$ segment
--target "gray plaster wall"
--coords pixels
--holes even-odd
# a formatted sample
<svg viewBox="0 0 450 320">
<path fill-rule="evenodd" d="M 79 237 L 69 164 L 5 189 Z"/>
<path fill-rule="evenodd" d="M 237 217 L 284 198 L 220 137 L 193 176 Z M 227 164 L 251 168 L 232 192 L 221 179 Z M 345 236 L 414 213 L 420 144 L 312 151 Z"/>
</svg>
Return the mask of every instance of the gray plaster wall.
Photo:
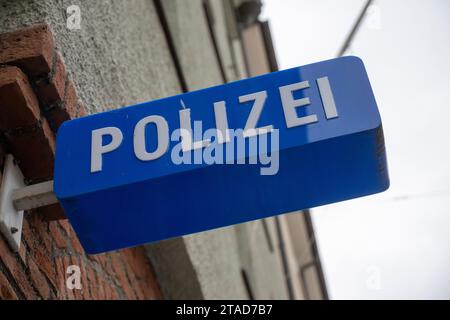
<svg viewBox="0 0 450 320">
<path fill-rule="evenodd" d="M 246 271 L 252 288 L 253 294 L 255 299 L 288 299 L 288 294 L 285 277 L 283 269 L 277 231 L 275 225 L 274 218 L 266 218 L 265 221 L 261 220 L 254 221 L 238 225 L 235 228 L 238 244 L 238 251 L 240 256 L 242 268 Z M 263 230 L 265 222 L 267 229 Z"/>
<path fill-rule="evenodd" d="M 132 104 L 179 93 L 180 89 L 172 61 L 170 57 L 161 27 L 152 1 L 144 0 L 86 0 L 82 1 L 72 0 L 0 0 L 0 31 L 4 32 L 37 23 L 46 22 L 50 24 L 54 32 L 57 49 L 62 53 L 69 73 L 75 84 L 80 97 L 91 113 Z M 78 5 L 81 10 L 81 30 L 69 30 L 66 26 L 67 13 L 65 9 L 71 5 Z"/>
<path fill-rule="evenodd" d="M 177 57 L 181 64 L 188 88 L 191 91 L 223 83 L 221 76 L 217 58 L 214 54 L 212 41 L 208 30 L 206 18 L 201 0 L 161 0 L 168 22 L 172 38 L 174 42 L 177 53 Z"/>
</svg>

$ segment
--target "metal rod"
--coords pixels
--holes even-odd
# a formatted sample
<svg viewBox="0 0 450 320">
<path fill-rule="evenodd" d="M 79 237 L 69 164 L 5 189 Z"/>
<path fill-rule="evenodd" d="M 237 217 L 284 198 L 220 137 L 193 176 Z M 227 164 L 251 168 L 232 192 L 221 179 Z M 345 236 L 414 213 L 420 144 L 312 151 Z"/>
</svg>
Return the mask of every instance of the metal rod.
<svg viewBox="0 0 450 320">
<path fill-rule="evenodd" d="M 352 42 L 358 30 L 361 25 L 363 20 L 370 5 L 372 4 L 373 0 L 367 0 L 366 4 L 365 4 L 352 28 L 340 50 L 338 54 L 338 57 L 342 56 L 345 53 Z"/>
<path fill-rule="evenodd" d="M 28 186 L 18 189 L 14 190 L 12 194 L 12 201 L 15 209 L 19 211 L 24 210 L 29 210 L 48 205 L 53 204 L 58 202 L 58 201 L 53 191 L 53 180 L 45 182 L 36 184 Z"/>
</svg>

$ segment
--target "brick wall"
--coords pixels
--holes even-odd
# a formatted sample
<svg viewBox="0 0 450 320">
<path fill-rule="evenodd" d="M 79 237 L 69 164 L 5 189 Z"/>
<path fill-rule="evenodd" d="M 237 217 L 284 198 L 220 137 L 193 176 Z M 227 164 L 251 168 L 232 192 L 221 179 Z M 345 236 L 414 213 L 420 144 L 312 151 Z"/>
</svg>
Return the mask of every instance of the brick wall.
<svg viewBox="0 0 450 320">
<path fill-rule="evenodd" d="M 18 253 L 12 251 L 3 237 L 0 237 L 0 299 L 155 299 L 162 297 L 151 265 L 142 247 L 93 256 L 86 256 L 72 228 L 65 218 L 61 207 L 57 204 L 25 212 L 21 249 Z M 3 167 L 3 157 L 7 152 L 13 155 L 24 175 L 26 185 L 53 179 L 53 166 L 55 151 L 55 135 L 60 124 L 67 120 L 85 115 L 86 111 L 82 102 L 78 99 L 74 83 L 68 78 L 63 58 L 55 49 L 53 36 L 49 26 L 42 24 L 9 33 L 0 34 L 0 166 Z M 71 274 L 65 272 L 71 264 L 80 267 L 81 283 L 82 289 L 67 289 L 66 280 Z"/>
</svg>

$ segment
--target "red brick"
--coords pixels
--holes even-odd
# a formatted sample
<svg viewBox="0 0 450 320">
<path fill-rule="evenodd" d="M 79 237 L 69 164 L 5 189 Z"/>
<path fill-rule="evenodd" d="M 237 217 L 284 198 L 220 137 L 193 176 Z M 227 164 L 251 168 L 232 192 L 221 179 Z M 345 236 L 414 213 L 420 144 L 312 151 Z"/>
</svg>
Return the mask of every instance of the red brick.
<svg viewBox="0 0 450 320">
<path fill-rule="evenodd" d="M 114 271 L 112 265 L 112 259 L 110 258 L 110 254 L 108 254 L 108 255 L 105 259 L 103 263 L 103 268 L 106 273 L 112 276 L 114 276 Z"/>
<path fill-rule="evenodd" d="M 129 256 L 126 261 L 130 264 L 134 274 L 139 278 L 145 278 L 149 273 L 153 273 L 153 269 L 149 261 L 145 252 L 144 248 L 140 247 L 132 248 L 125 250 Z"/>
<path fill-rule="evenodd" d="M 95 300 L 99 299 L 98 296 L 98 291 L 95 274 L 94 270 L 90 267 L 87 267 L 86 273 L 87 275 L 87 285 L 89 286 L 89 290 L 91 294 L 91 298 Z"/>
<path fill-rule="evenodd" d="M 55 260 L 56 271 L 57 291 L 57 298 L 60 299 L 67 299 L 66 284 L 66 277 L 64 264 L 63 259 L 63 257 L 57 257 Z"/>
<path fill-rule="evenodd" d="M 29 247 L 29 248 L 34 249 L 36 245 L 35 237 L 34 236 L 33 231 L 30 227 L 27 219 L 23 219 L 22 230 L 22 244 L 26 243 Z"/>
<path fill-rule="evenodd" d="M 81 254 L 79 255 L 83 255 L 85 254 L 84 250 L 81 245 L 77 236 L 75 235 L 74 234 L 71 238 L 71 240 L 72 246 L 76 253 Z"/>
<path fill-rule="evenodd" d="M 49 222 L 49 230 L 54 240 L 57 247 L 61 249 L 63 249 L 67 248 L 67 240 L 61 232 L 59 225 L 57 221 L 53 221 Z"/>
<path fill-rule="evenodd" d="M 119 251 L 122 253 L 124 262 L 125 262 L 126 271 L 129 275 L 133 275 L 134 282 L 137 283 L 145 299 L 160 299 L 161 297 L 160 289 L 156 281 L 154 281 L 155 275 L 152 267 L 142 247 L 137 247 Z"/>
<path fill-rule="evenodd" d="M 26 76 L 19 68 L 10 66 L 11 67 L 1 67 L 0 70 L 0 130 L 10 130 L 19 127 L 35 125 L 39 120 L 40 114 L 38 101 Z"/>
<path fill-rule="evenodd" d="M 23 245 L 21 245 L 18 251 L 17 255 L 24 264 L 26 264 L 27 252 L 27 248 Z"/>
<path fill-rule="evenodd" d="M 78 99 L 76 90 L 75 86 L 71 80 L 68 80 L 67 87 L 66 85 L 66 90 L 64 100 L 64 108 L 69 115 L 70 115 L 70 119 L 76 118 L 77 110 L 79 106 L 78 103 Z"/>
<path fill-rule="evenodd" d="M 143 260 L 142 263 L 137 263 L 139 259 L 135 259 L 131 260 L 123 255 L 122 260 L 124 265 L 125 271 L 129 280 L 133 285 L 134 292 L 136 293 L 136 298 L 140 300 L 153 299 L 157 296 L 157 292 L 153 292 L 153 286 L 145 281 L 150 271 L 147 264 Z M 131 266 L 133 263 L 135 266 L 140 265 L 142 266 L 142 270 L 137 274 L 136 274 Z M 147 261 L 147 259 L 144 260 Z"/>
<path fill-rule="evenodd" d="M 0 34 L 0 64 L 11 64 L 19 67 L 31 76 L 36 76 L 48 73 L 51 71 L 54 47 L 53 37 L 49 26 L 45 24 L 40 24 L 12 32 Z"/>
<path fill-rule="evenodd" d="M 109 287 L 111 291 L 110 290 L 111 297 L 109 297 L 113 300 L 118 300 L 120 298 L 118 292 L 110 286 L 111 287 Z"/>
<path fill-rule="evenodd" d="M 11 251 L 9 247 L 5 242 L 1 236 L 0 239 L 0 259 L 4 264 L 9 271 L 11 275 L 13 275 L 16 282 L 23 293 L 25 297 L 30 299 L 35 298 L 34 291 L 29 282 L 25 273 L 17 256 Z"/>
<path fill-rule="evenodd" d="M 104 295 L 104 299 L 107 300 L 111 300 L 112 298 L 112 287 L 106 282 L 104 282 L 103 285 Z"/>
<path fill-rule="evenodd" d="M 96 263 L 100 264 L 101 262 L 101 260 L 103 256 L 103 254 L 100 254 L 96 255 L 89 255 L 87 256 L 88 260 L 89 260 L 95 264 Z"/>
<path fill-rule="evenodd" d="M 0 272 L 0 300 L 17 300 L 18 298 L 13 288 L 4 275 Z"/>
<path fill-rule="evenodd" d="M 71 237 L 74 233 L 74 232 L 70 224 L 67 220 L 62 220 L 58 222 L 66 236 Z"/>
<path fill-rule="evenodd" d="M 137 278 L 141 278 L 145 277 L 146 270 L 145 270 L 147 266 L 142 267 L 141 261 L 138 256 L 140 254 L 133 248 L 129 248 L 131 249 L 125 249 L 120 251 L 123 258 L 129 266 Z"/>
<path fill-rule="evenodd" d="M 46 120 L 40 118 L 39 106 L 37 100 L 25 75 L 18 69 L 14 67 L 8 67 L 6 68 L 0 68 L 0 126 L 1 130 L 9 130 L 5 134 L 6 140 L 26 179 L 43 181 L 41 180 L 51 179 L 53 175 L 53 166 L 55 147 L 55 143 L 53 134 Z"/>
<path fill-rule="evenodd" d="M 14 157 L 18 162 L 20 168 L 25 178 L 32 183 L 35 183 L 49 180 L 53 178 L 54 158 L 55 147 L 53 134 L 46 120 L 42 119 L 40 124 L 32 127 L 28 127 L 21 132 L 18 133 L 6 134 L 6 140 Z"/>
<path fill-rule="evenodd" d="M 106 299 L 105 288 L 105 282 L 100 274 L 100 273 L 97 272 L 96 275 L 96 283 L 98 299 L 102 300 Z"/>
<path fill-rule="evenodd" d="M 35 287 L 38 291 L 42 298 L 47 299 L 49 299 L 51 295 L 51 289 L 45 277 L 41 272 L 34 261 L 32 259 L 28 259 L 29 274 L 33 282 Z"/>
<path fill-rule="evenodd" d="M 119 295 L 116 288 L 113 285 L 112 286 L 110 282 L 106 282 L 105 285 L 105 298 L 108 300 L 117 300 L 119 299 Z"/>
<path fill-rule="evenodd" d="M 82 296 L 82 299 L 90 299 L 90 294 L 88 282 L 87 273 L 87 269 L 86 264 L 84 261 L 80 261 L 81 279 L 82 288 L 81 292 Z"/>
<path fill-rule="evenodd" d="M 51 283 L 53 287 L 57 288 L 57 281 L 55 280 L 56 276 L 55 263 L 51 258 L 50 256 L 43 253 L 43 250 L 38 249 L 33 252 L 34 254 L 33 259 L 36 263 L 43 274 L 48 278 Z"/>
<path fill-rule="evenodd" d="M 139 280 L 139 284 L 144 293 L 145 299 L 162 299 L 162 296 L 160 288 L 158 282 L 157 282 L 154 274 L 153 273 L 149 273 L 146 278 L 140 281 Z"/>
<path fill-rule="evenodd" d="M 104 253 L 103 254 L 91 255 L 87 256 L 88 259 L 93 262 L 93 265 L 97 266 L 103 269 L 106 269 L 108 263 L 109 255 L 110 254 Z"/>
<path fill-rule="evenodd" d="M 10 130 L 5 135 L 10 148 L 25 176 L 30 181 L 50 179 L 53 175 L 53 164 L 55 147 L 54 144 L 54 138 L 46 120 L 39 121 L 40 116 L 39 107 L 37 100 L 25 75 L 16 67 L 0 68 L 0 128 L 4 130 Z"/>
<path fill-rule="evenodd" d="M 54 132 L 57 132 L 57 130 L 62 123 L 71 119 L 77 118 L 79 113 L 78 108 L 78 100 L 75 87 L 71 80 L 67 80 L 64 102 L 60 105 L 56 105 L 47 112 L 47 116 Z"/>
<path fill-rule="evenodd" d="M 34 211 L 30 211 L 25 214 L 30 226 L 35 230 L 35 239 L 38 240 L 39 238 L 39 250 L 43 250 L 47 254 L 51 254 L 53 249 L 52 244 L 52 239 L 48 230 L 48 222 L 44 221 L 43 217 Z"/>
<path fill-rule="evenodd" d="M 140 285 L 138 286 L 134 285 L 133 287 L 136 295 L 136 300 L 145 300 L 146 298 L 146 297 L 143 290 L 142 291 L 142 287 Z"/>
<path fill-rule="evenodd" d="M 112 264 L 115 275 L 118 281 L 119 285 L 123 290 L 128 300 L 129 299 L 135 299 L 136 297 L 134 292 L 129 282 L 125 273 L 122 265 L 122 261 L 115 255 L 113 256 L 112 257 Z"/>
<path fill-rule="evenodd" d="M 59 102 L 63 101 L 65 92 L 66 72 L 65 65 L 62 56 L 58 53 L 56 53 L 56 62 L 51 73 L 40 79 L 36 81 L 36 85 L 37 93 L 42 102 L 47 106 Z"/>
</svg>

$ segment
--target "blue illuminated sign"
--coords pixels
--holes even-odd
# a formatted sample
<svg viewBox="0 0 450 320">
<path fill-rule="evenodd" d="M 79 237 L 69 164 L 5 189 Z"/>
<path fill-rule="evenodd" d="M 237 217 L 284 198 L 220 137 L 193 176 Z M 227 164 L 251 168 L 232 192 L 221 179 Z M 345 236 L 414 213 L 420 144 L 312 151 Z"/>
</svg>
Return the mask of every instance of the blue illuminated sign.
<svg viewBox="0 0 450 320">
<path fill-rule="evenodd" d="M 87 253 L 94 254 L 230 225 L 376 193 L 387 189 L 389 184 L 381 120 L 367 74 L 361 59 L 354 57 L 344 57 L 261 76 L 89 116 L 65 122 L 58 130 L 54 188 L 57 196 Z"/>
</svg>

